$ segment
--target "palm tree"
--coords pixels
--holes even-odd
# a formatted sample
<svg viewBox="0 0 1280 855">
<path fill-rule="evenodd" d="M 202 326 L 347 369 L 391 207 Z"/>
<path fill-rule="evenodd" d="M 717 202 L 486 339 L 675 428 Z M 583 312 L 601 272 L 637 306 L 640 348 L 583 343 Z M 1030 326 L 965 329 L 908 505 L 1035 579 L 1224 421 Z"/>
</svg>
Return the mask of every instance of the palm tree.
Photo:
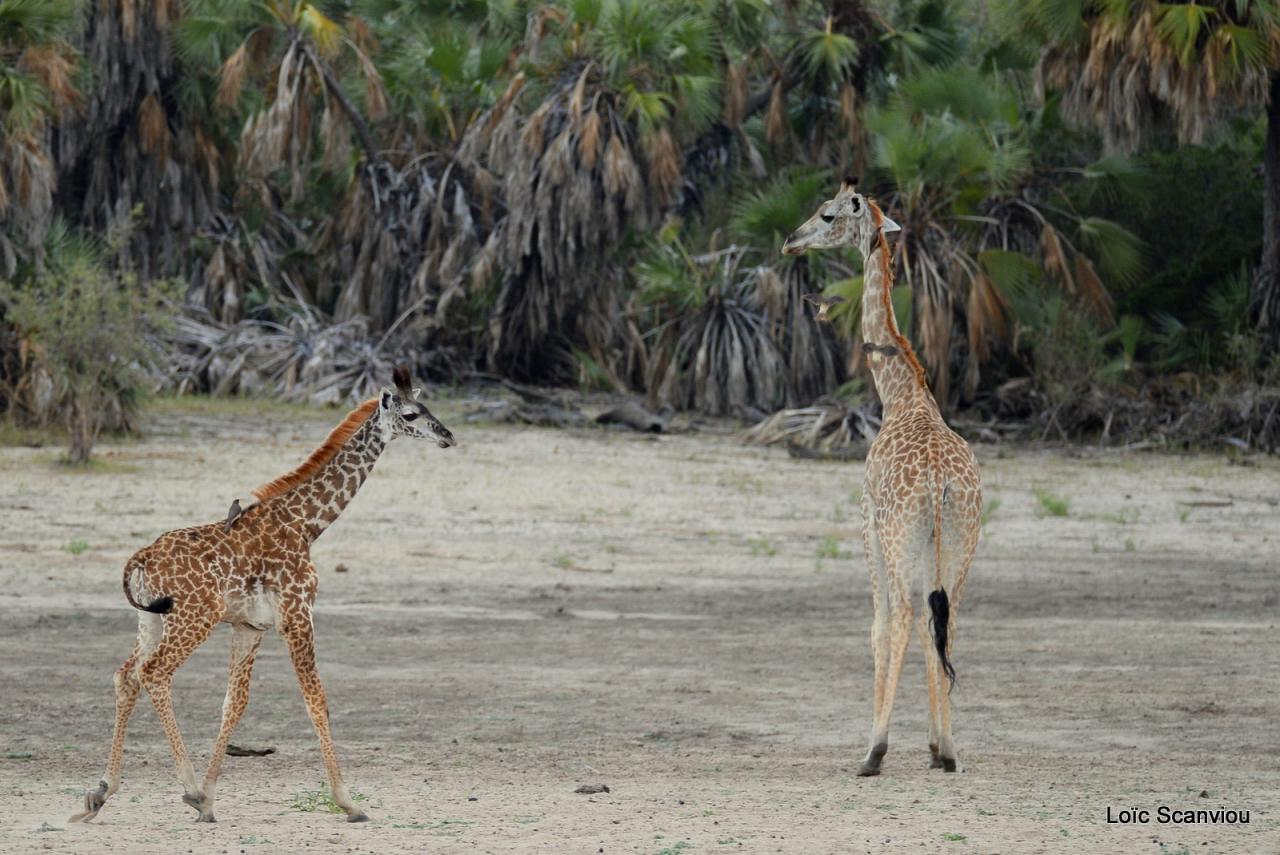
<svg viewBox="0 0 1280 855">
<path fill-rule="evenodd" d="M 79 11 L 79 0 L 0 0 L 0 223 L 0 275 L 13 277 L 20 261 L 26 258 L 39 266 L 42 262 L 41 248 L 51 221 L 56 175 L 47 132 L 50 125 L 80 104 L 81 96 L 73 81 L 79 56 L 71 44 Z"/>
<path fill-rule="evenodd" d="M 995 77 L 962 67 L 928 70 L 903 81 L 886 105 L 870 112 L 866 123 L 875 133 L 873 180 L 888 187 L 879 199 L 902 229 L 896 252 L 899 280 L 912 297 L 911 327 L 929 371 L 934 393 L 945 407 L 950 396 L 953 355 L 964 355 L 963 398 L 973 399 L 984 364 L 999 346 L 1011 342 L 1013 299 L 1033 280 L 1046 276 L 1103 324 L 1111 323 L 1111 300 L 1106 284 L 1123 284 L 1137 274 L 1142 262 L 1136 237 L 1112 222 L 1078 215 L 1055 183 L 1047 181 L 1034 159 L 1030 128 L 1012 92 Z M 1116 173 L 1119 164 L 1104 162 L 1075 172 L 1084 179 L 1104 179 Z M 953 343 L 953 329 L 960 325 L 967 339 L 958 349 Z M 857 311 L 856 299 L 837 315 L 851 318 Z"/>
<path fill-rule="evenodd" d="M 1266 108 L 1264 248 L 1251 295 L 1256 322 L 1270 352 L 1280 351 L 1280 5 L 1274 0 L 1209 0 L 1187 3 L 1164 3 L 1151 0 L 1030 0 L 1009 5 L 1012 22 L 1037 34 L 1046 46 L 1039 65 L 1042 83 L 1062 90 L 1064 115 L 1078 124 L 1097 127 L 1110 147 L 1128 151 L 1163 126 L 1171 126 L 1180 142 L 1199 143 L 1208 137 L 1219 120 L 1238 113 Z"/>
</svg>

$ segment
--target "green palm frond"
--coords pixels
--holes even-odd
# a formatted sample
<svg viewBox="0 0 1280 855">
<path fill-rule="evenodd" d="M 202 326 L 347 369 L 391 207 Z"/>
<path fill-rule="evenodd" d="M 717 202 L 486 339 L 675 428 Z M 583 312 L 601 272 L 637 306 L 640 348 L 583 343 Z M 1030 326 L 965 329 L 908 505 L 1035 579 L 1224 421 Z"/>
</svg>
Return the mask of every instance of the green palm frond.
<svg viewBox="0 0 1280 855">
<path fill-rule="evenodd" d="M 960 34 L 962 28 L 956 18 L 957 5 L 938 0 L 927 0 L 917 6 L 913 4 L 902 4 L 896 7 L 900 14 L 905 13 L 905 20 L 895 20 L 891 29 L 880 38 L 894 55 L 897 72 L 909 76 L 919 74 L 930 68 L 953 65 L 960 57 L 964 47 L 964 41 Z"/>
<path fill-rule="evenodd" d="M 1122 286 L 1133 283 L 1143 272 L 1145 261 L 1145 248 L 1143 242 L 1132 232 L 1112 221 L 1096 217 L 1085 217 L 1078 222 L 1077 235 L 1081 244 L 1099 263 L 1100 271 L 1107 282 Z"/>
<path fill-rule="evenodd" d="M 20 133 L 28 131 L 35 127 L 50 108 L 48 92 L 28 75 L 11 68 L 1 68 L 0 73 L 0 110 L 3 114 L 2 126 L 7 133 Z"/>
<path fill-rule="evenodd" d="M 1170 4 L 1165 3 L 1159 6 L 1157 25 L 1157 32 L 1168 42 L 1183 65 L 1187 65 L 1196 53 L 1201 32 L 1209 26 L 1210 18 L 1216 14 L 1216 10 L 1209 6 L 1196 3 Z"/>
<path fill-rule="evenodd" d="M 675 28 L 669 17 L 670 11 L 652 0 L 615 0 L 605 5 L 596 28 L 600 57 L 611 75 L 621 75 L 640 66 L 657 71 L 670 60 L 677 45 L 674 35 Z"/>
<path fill-rule="evenodd" d="M 681 114 L 691 127 L 699 130 L 709 125 L 718 118 L 721 109 L 719 99 L 720 83 L 718 79 L 709 75 L 679 75 L 673 75 L 671 79 L 676 91 Z"/>
<path fill-rule="evenodd" d="M 746 192 L 734 203 L 730 225 L 731 231 L 753 245 L 772 248 L 780 247 L 783 238 L 810 215 L 830 182 L 827 171 L 794 169 L 782 172 L 765 186 Z"/>
<path fill-rule="evenodd" d="M 850 37 L 833 29 L 833 21 L 829 17 L 822 28 L 806 29 L 795 36 L 792 53 L 797 57 L 802 71 L 809 80 L 816 82 L 841 80 L 856 63 L 860 53 L 859 45 Z"/>
<path fill-rule="evenodd" d="M 0 0 L 0 42 L 11 45 L 38 44 L 67 39 L 71 36 L 83 5 L 83 0 Z"/>
<path fill-rule="evenodd" d="M 1083 19 L 1084 8 L 1089 0 L 1002 0 L 998 8 L 1000 16 L 1008 20 L 1017 20 L 1031 25 L 1042 34 L 1058 43 L 1077 43 L 1085 38 L 1087 31 Z"/>
<path fill-rule="evenodd" d="M 1250 275 L 1247 267 L 1243 263 L 1238 271 L 1215 285 L 1205 299 L 1205 309 L 1216 331 L 1223 336 L 1247 328 L 1249 317 L 1250 295 Z"/>
<path fill-rule="evenodd" d="M 1031 287 L 1037 284 L 1043 277 L 1043 272 L 1040 266 L 1023 253 L 1009 250 L 987 249 L 978 253 L 976 257 L 983 270 L 1001 293 L 1011 302 L 1020 297 Z"/>
</svg>

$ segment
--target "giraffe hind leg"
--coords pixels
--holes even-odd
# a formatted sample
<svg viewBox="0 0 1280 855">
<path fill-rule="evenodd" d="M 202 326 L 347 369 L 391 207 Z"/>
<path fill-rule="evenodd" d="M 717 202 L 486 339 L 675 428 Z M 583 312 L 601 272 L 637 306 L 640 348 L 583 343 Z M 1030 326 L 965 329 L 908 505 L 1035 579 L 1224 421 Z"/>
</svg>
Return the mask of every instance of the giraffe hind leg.
<svg viewBox="0 0 1280 855">
<path fill-rule="evenodd" d="M 916 620 L 917 633 L 924 651 L 926 666 L 926 682 L 929 706 L 929 726 L 928 745 L 931 757 L 930 768 L 942 768 L 943 764 L 939 751 L 940 727 L 941 714 L 937 676 L 939 669 L 933 642 L 931 637 L 928 619 L 922 616 Z"/>
<path fill-rule="evenodd" d="M 83 811 L 69 817 L 70 822 L 87 822 L 95 818 L 107 800 L 119 789 L 123 764 L 123 751 L 126 729 L 142 687 L 138 671 L 140 662 L 150 655 L 158 643 L 162 630 L 160 616 L 151 614 L 140 614 L 138 636 L 131 655 L 115 673 L 113 681 L 115 690 L 116 714 L 112 741 L 106 769 L 97 787 L 86 792 Z"/>
<path fill-rule="evenodd" d="M 943 533 L 941 555 L 941 593 L 946 594 L 945 642 L 942 646 L 947 661 L 951 661 L 957 626 L 958 609 L 965 581 L 975 554 L 980 530 L 981 494 L 979 489 L 954 489 L 951 493 L 951 500 L 946 504 L 942 522 Z M 940 670 L 937 676 L 939 703 L 939 752 L 942 768 L 947 772 L 956 772 L 958 767 L 957 756 L 952 731 L 951 682 Z M 942 615 L 935 613 L 935 624 Z"/>
<path fill-rule="evenodd" d="M 209 636 L 222 614 L 211 611 L 205 604 L 193 604 L 165 615 L 165 633 L 161 643 L 142 665 L 140 671 L 142 685 L 146 688 L 171 747 L 178 776 L 184 787 L 183 801 L 203 814 L 204 795 L 197 786 L 194 771 L 173 710 L 171 688 L 174 673 Z"/>
</svg>

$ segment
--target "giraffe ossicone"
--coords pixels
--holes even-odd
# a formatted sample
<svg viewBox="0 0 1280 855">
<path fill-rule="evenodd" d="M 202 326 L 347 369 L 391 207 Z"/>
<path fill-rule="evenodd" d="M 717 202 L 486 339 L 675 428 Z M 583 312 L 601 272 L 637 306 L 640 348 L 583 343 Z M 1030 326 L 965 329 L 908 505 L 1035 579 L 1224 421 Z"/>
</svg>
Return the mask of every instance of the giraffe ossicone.
<svg viewBox="0 0 1280 855">
<path fill-rule="evenodd" d="M 912 346 L 898 328 L 891 301 L 892 278 L 886 232 L 901 230 L 872 200 L 857 192 L 855 180 L 846 178 L 839 191 L 788 237 L 781 251 L 794 256 L 811 250 L 855 246 L 864 259 L 861 329 L 862 345 L 884 413 L 882 427 L 866 456 L 862 504 L 864 549 L 870 573 L 873 602 L 872 644 L 874 660 L 873 721 L 870 745 L 859 775 L 878 775 L 888 746 L 889 723 L 901 668 L 914 626 L 925 649 L 930 714 L 929 743 L 932 767 L 954 772 L 957 768 L 951 721 L 950 687 L 954 682 L 951 654 L 956 625 L 956 613 L 980 533 L 981 490 L 978 466 L 969 445 L 946 425 Z M 911 602 L 919 595 L 922 609 L 917 617 Z"/>
<path fill-rule="evenodd" d="M 326 698 L 316 669 L 312 614 L 319 579 L 310 558 L 310 545 L 337 519 L 369 475 L 388 442 L 400 436 L 431 440 L 444 449 L 456 444 L 455 438 L 418 399 L 420 390 L 412 388 L 408 369 L 402 366 L 395 369 L 392 385 L 351 411 L 300 466 L 252 491 L 258 502 L 237 512 L 238 501 L 224 521 L 167 532 L 126 561 L 123 579 L 125 597 L 139 612 L 139 634 L 131 655 L 115 674 L 116 720 L 106 770 L 97 787 L 86 794 L 83 811 L 71 817 L 71 821 L 90 821 L 120 787 L 126 727 L 140 692 L 145 686 L 167 736 L 184 791 L 183 801 L 198 811 L 197 821 L 213 822 L 215 787 L 231 734 L 247 706 L 251 672 L 263 633 L 274 625 L 286 642 L 320 746 L 334 801 L 354 823 L 369 818 L 353 802 L 342 778 L 331 733 Z M 220 622 L 233 627 L 230 671 L 221 724 L 203 783 L 198 783 L 173 712 L 170 687 L 174 673 Z"/>
</svg>

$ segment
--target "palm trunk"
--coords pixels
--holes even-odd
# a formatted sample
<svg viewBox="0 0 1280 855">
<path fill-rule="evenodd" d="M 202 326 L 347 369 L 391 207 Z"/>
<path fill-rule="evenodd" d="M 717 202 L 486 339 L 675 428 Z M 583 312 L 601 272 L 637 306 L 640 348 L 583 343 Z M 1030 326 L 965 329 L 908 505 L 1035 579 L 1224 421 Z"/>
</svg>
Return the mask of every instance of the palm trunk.
<svg viewBox="0 0 1280 855">
<path fill-rule="evenodd" d="M 381 164 L 383 158 L 369 126 L 360 112 L 350 99 L 327 63 L 322 59 L 309 42 L 303 42 L 308 58 L 319 72 L 326 88 L 342 109 L 354 130 L 361 145 L 365 152 L 367 162 L 370 166 Z"/>
<path fill-rule="evenodd" d="M 1264 156 L 1264 226 L 1262 257 L 1259 270 L 1254 279 L 1251 303 L 1256 314 L 1257 328 L 1261 335 L 1264 353 L 1280 353 L 1280 71 L 1271 71 L 1267 115 L 1268 122 Z"/>
</svg>

